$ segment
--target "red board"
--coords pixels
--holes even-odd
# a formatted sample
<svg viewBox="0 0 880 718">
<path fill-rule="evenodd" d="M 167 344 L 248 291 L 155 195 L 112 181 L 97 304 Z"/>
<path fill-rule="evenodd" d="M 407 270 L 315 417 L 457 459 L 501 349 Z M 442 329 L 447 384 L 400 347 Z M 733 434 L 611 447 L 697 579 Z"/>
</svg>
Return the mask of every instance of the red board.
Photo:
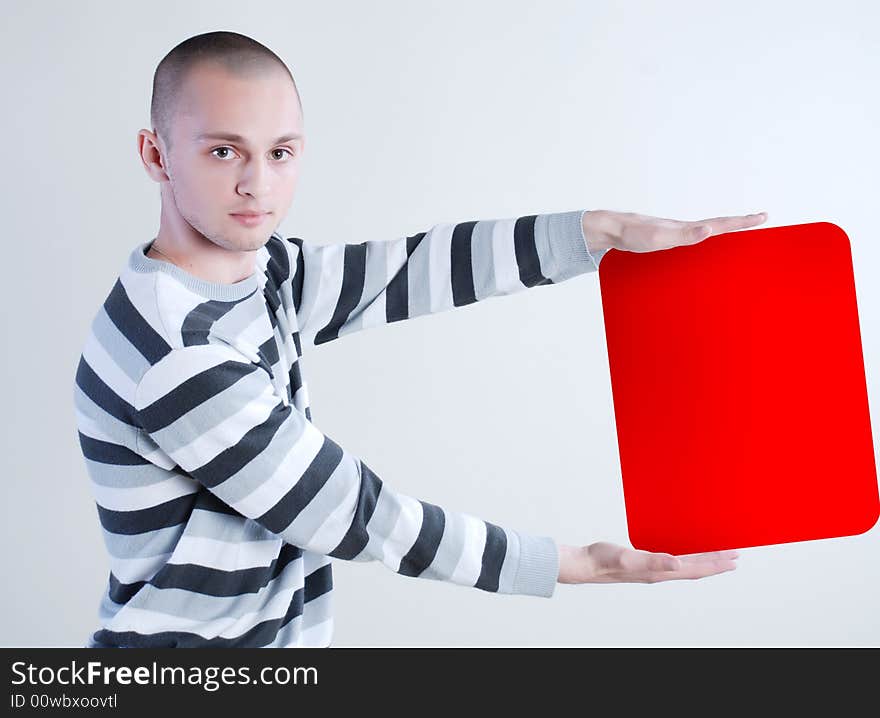
<svg viewBox="0 0 880 718">
<path fill-rule="evenodd" d="M 635 549 L 682 554 L 856 535 L 872 529 L 880 514 L 880 504 L 849 238 L 837 224 L 819 222 L 718 234 L 694 245 L 642 253 L 609 250 L 600 262 L 599 275 L 629 537 Z"/>
</svg>

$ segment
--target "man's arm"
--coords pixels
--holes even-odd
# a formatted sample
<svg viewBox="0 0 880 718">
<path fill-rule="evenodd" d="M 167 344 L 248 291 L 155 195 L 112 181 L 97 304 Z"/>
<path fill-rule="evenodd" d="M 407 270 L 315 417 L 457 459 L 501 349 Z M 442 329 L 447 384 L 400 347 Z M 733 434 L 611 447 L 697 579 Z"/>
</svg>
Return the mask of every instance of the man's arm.
<svg viewBox="0 0 880 718">
<path fill-rule="evenodd" d="M 297 248 L 291 253 L 292 290 L 303 348 L 328 342 L 352 332 L 433 313 L 441 312 L 488 298 L 511 294 L 531 287 L 560 282 L 581 274 L 596 271 L 607 247 L 589 247 L 583 230 L 586 209 L 505 219 L 474 220 L 453 224 L 438 224 L 423 232 L 392 240 L 316 245 L 295 237 L 286 239 Z"/>
<path fill-rule="evenodd" d="M 439 580 L 493 592 L 552 596 L 559 573 L 558 545 L 550 537 L 525 534 L 397 493 L 365 464 L 316 428 L 301 412 L 276 394 L 269 373 L 231 346 L 219 342 L 172 349 L 143 375 L 135 394 L 136 417 L 144 431 L 139 435 L 138 448 L 146 457 L 165 465 L 174 464 L 236 511 L 260 524 L 290 544 L 335 558 L 359 561 L 377 560 L 400 575 Z"/>
</svg>

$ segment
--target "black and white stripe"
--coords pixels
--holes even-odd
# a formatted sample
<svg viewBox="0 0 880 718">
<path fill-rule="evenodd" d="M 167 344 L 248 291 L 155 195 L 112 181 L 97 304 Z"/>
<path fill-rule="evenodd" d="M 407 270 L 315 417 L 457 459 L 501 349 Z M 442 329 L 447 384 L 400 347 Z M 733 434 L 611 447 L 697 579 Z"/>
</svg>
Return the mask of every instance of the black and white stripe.
<svg viewBox="0 0 880 718">
<path fill-rule="evenodd" d="M 74 398 L 80 444 L 92 485 L 109 561 L 108 583 L 98 611 L 102 628 L 88 640 L 91 646 L 326 646 L 331 642 L 333 622 L 331 558 L 380 562 L 400 575 L 440 580 L 494 592 L 552 596 L 558 568 L 556 546 L 549 536 L 531 536 L 397 493 L 366 465 L 311 423 L 308 395 L 299 360 L 303 350 L 359 330 L 437 312 L 595 271 L 602 254 L 591 257 L 584 242 L 580 211 L 438 225 L 425 232 L 389 241 L 318 245 L 274 234 L 258 253 L 254 276 L 232 285 L 212 284 L 143 254 L 147 244 L 137 246 L 93 322 L 75 375 Z"/>
</svg>

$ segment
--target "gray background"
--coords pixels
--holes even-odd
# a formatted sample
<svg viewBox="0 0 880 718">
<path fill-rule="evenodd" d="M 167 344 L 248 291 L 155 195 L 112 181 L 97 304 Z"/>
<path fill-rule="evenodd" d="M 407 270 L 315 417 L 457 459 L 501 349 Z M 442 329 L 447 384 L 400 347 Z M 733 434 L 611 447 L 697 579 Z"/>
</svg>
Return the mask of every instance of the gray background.
<svg viewBox="0 0 880 718">
<path fill-rule="evenodd" d="M 97 624 L 97 605 L 109 570 L 74 423 L 72 382 L 88 326 L 134 244 L 149 240 L 158 231 L 159 189 L 145 174 L 136 150 L 136 132 L 148 126 L 152 71 L 167 51 L 191 34 L 223 29 L 249 34 L 281 55 L 296 78 L 304 103 L 308 145 L 297 195 L 280 231 L 321 243 L 392 239 L 444 222 L 589 208 L 613 209 L 687 220 L 768 210 L 766 227 L 829 220 L 844 228 L 851 240 L 871 412 L 877 424 L 880 356 L 877 194 L 880 54 L 876 3 L 864 2 L 344 2 L 27 2 L 6 0 L 2 33 L 4 177 L 4 393 L 2 558 L 6 574 L 0 601 L 0 643 L 9 646 L 80 645 Z M 304 357 L 315 425 L 365 461 L 397 491 L 500 524 L 577 545 L 606 540 L 628 545 L 598 274 L 351 335 Z M 440 582 L 400 577 L 381 565 L 335 561 L 336 646 L 740 646 L 878 645 L 880 527 L 858 536 L 744 549 L 736 571 L 707 579 L 656 584 L 558 585 L 553 599 L 497 595 Z M 742 256 L 743 278 L 756 257 Z"/>
</svg>

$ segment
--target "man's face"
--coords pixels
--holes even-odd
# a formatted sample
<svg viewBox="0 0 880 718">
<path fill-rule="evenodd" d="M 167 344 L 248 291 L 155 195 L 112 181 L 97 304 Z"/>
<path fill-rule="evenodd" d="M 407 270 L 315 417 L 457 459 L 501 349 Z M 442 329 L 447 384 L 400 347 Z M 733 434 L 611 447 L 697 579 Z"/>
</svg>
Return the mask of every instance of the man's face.
<svg viewBox="0 0 880 718">
<path fill-rule="evenodd" d="M 173 136 L 170 157 L 165 157 L 169 181 L 162 184 L 163 218 L 174 231 L 197 232 L 210 242 L 230 250 L 253 251 L 263 246 L 287 213 L 295 191 L 304 144 L 303 122 L 296 93 L 290 80 L 282 70 L 248 78 L 235 77 L 216 65 L 197 66 L 188 77 L 171 128 Z M 270 212 L 258 223 L 250 227 L 238 221 L 233 213 L 254 211 Z M 240 139 L 219 135 L 240 134 Z"/>
</svg>

